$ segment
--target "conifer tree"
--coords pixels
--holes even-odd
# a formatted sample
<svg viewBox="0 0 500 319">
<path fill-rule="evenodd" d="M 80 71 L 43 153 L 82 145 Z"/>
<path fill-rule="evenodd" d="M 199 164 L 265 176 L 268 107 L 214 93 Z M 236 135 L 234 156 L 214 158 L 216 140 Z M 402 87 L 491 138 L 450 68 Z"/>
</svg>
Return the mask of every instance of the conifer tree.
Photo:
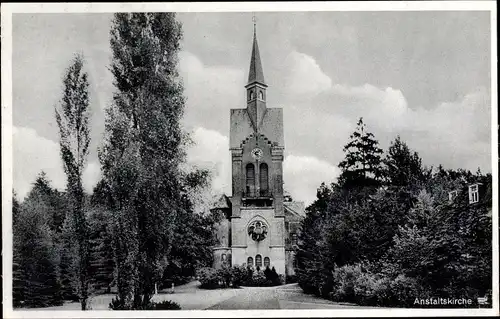
<svg viewBox="0 0 500 319">
<path fill-rule="evenodd" d="M 429 170 L 425 169 L 422 164 L 422 161 L 417 152 L 412 152 L 406 143 L 399 137 L 398 135 L 388 148 L 387 154 L 383 161 L 385 168 L 386 185 L 401 187 L 405 187 L 415 192 L 421 188 L 426 178 L 430 177 L 429 174 Z"/>
<path fill-rule="evenodd" d="M 89 85 L 87 73 L 83 69 L 84 61 L 82 55 L 76 55 L 66 71 L 63 82 L 65 87 L 60 105 L 55 107 L 55 114 L 60 136 L 60 152 L 67 179 L 67 191 L 70 202 L 71 211 L 77 246 L 79 260 L 78 265 L 79 293 L 82 310 L 86 310 L 87 306 L 89 281 L 88 275 L 89 261 L 89 253 L 88 226 L 84 210 L 84 191 L 82 181 L 82 176 L 86 163 L 90 143 L 89 118 L 89 98 L 88 89 Z"/>
<path fill-rule="evenodd" d="M 62 300 L 60 292 L 57 269 L 58 258 L 53 239 L 53 233 L 50 226 L 50 198 L 46 195 L 52 192 L 50 185 L 43 171 L 37 178 L 32 189 L 23 203 L 15 209 L 19 209 L 16 213 L 17 217 L 13 225 L 13 274 L 14 278 L 13 287 L 13 302 L 14 306 L 36 307 L 43 307 L 62 304 Z"/>
<path fill-rule="evenodd" d="M 383 173 L 381 163 L 381 154 L 384 152 L 378 146 L 378 142 L 374 137 L 373 133 L 367 131 L 362 118 L 358 120 L 355 132 L 350 135 L 350 141 L 344 147 L 345 159 L 338 164 L 342 171 L 339 180 L 339 184 L 344 187 L 353 187 L 357 188 L 361 187 L 380 186 Z"/>
<path fill-rule="evenodd" d="M 19 307 L 24 298 L 23 295 L 23 275 L 21 267 L 21 255 L 19 250 L 14 247 L 13 252 L 12 274 L 13 280 L 12 286 L 13 288 L 13 307 Z M 21 210 L 20 204 L 17 198 L 16 192 L 13 189 L 12 202 L 12 220 L 13 230 L 17 229 L 18 225 L 19 217 Z M 14 230 L 14 242 L 16 242 L 16 238 L 19 234 Z"/>
</svg>

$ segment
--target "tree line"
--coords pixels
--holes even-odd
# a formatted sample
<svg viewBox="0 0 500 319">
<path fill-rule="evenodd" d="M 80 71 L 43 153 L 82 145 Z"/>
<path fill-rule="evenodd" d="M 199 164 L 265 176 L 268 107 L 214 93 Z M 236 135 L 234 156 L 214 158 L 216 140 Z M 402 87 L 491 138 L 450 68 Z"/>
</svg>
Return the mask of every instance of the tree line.
<svg viewBox="0 0 500 319">
<path fill-rule="evenodd" d="M 112 293 L 117 294 L 110 307 L 114 309 L 163 309 L 171 304 L 154 305 L 151 299 L 156 290 L 172 283 L 186 282 L 201 267 L 211 265 L 217 218 L 196 204 L 195 195 L 209 188 L 211 176 L 208 171 L 197 169 L 185 169 L 185 150 L 191 141 L 180 125 L 185 103 L 182 83 L 178 71 L 178 54 L 182 37 L 182 27 L 173 13 L 116 13 L 113 18 L 110 34 L 112 57 L 110 69 L 114 77 L 113 101 L 106 109 L 104 134 L 98 153 L 101 166 L 101 178 L 90 194 L 86 194 L 82 185 L 82 174 L 86 164 L 90 142 L 90 104 L 88 76 L 84 69 L 85 60 L 81 54 L 76 55 L 64 74 L 62 99 L 54 109 L 59 131 L 60 153 L 67 181 L 65 191 L 56 191 L 44 172 L 40 173 L 27 196 L 22 202 L 13 194 L 13 303 L 15 307 L 41 307 L 62 304 L 64 300 L 80 301 L 82 311 L 89 308 L 89 296 L 98 293 Z"/>
<path fill-rule="evenodd" d="M 483 174 L 479 169 L 475 174 L 463 169 L 453 170 L 439 166 L 435 168 L 424 166 L 418 153 L 411 150 L 399 136 L 393 140 L 385 155 L 374 135 L 368 131 L 361 117 L 355 131 L 344 148 L 345 157 L 339 165 L 341 173 L 337 181 L 328 185 L 324 183 L 317 189 L 317 198 L 306 210 L 306 217 L 303 221 L 296 259 L 296 273 L 299 284 L 305 292 L 336 301 L 352 302 L 364 305 L 411 307 L 421 307 L 414 299 L 444 297 L 469 298 L 477 308 L 477 297 L 491 296 L 492 282 L 492 195 L 491 190 L 492 174 Z M 479 196 L 473 199 L 470 187 L 478 187 Z"/>
</svg>

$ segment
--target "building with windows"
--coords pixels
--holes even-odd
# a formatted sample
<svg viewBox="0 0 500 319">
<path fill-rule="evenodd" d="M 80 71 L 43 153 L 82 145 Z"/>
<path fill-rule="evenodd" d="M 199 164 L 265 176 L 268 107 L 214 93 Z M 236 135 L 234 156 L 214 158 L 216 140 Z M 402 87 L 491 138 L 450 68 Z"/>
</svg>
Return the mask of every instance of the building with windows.
<svg viewBox="0 0 500 319">
<path fill-rule="evenodd" d="M 213 209 L 222 215 L 217 234 L 220 246 L 214 248 L 214 267 L 220 267 L 224 264 L 231 265 L 250 265 L 254 267 L 274 267 L 279 274 L 293 275 L 294 249 L 296 245 L 300 223 L 304 215 L 304 203 L 292 201 L 290 197 L 284 195 L 283 184 L 284 139 L 283 124 L 283 108 L 268 108 L 266 91 L 268 87 L 265 81 L 255 30 L 254 33 L 248 80 L 246 87 L 246 108 L 230 109 L 230 149 L 232 161 L 232 197 L 222 196 Z"/>
</svg>

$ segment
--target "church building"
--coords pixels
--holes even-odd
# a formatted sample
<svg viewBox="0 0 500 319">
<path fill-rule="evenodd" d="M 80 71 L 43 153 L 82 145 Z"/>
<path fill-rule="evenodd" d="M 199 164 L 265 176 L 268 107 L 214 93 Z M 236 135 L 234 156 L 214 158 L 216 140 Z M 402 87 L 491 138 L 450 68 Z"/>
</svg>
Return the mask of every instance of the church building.
<svg viewBox="0 0 500 319">
<path fill-rule="evenodd" d="M 246 86 L 246 107 L 230 109 L 230 149 L 232 161 L 232 196 L 223 196 L 212 210 L 219 213 L 224 217 L 218 226 L 217 236 L 219 241 L 218 247 L 214 247 L 214 267 L 218 268 L 225 264 L 229 266 L 242 265 L 249 265 L 256 268 L 274 267 L 278 273 L 288 276 L 294 274 L 294 255 L 300 223 L 305 214 L 303 202 L 294 202 L 284 192 L 283 166 L 285 143 L 283 125 L 283 109 L 267 107 L 267 85 L 265 81 L 254 25 L 254 31 L 248 82 Z"/>
</svg>

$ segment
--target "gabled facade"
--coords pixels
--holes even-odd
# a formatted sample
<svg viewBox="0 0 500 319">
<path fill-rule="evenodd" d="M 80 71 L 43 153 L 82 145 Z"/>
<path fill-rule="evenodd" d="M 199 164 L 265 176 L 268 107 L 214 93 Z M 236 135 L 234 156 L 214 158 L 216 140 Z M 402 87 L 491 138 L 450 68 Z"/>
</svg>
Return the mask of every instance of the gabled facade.
<svg viewBox="0 0 500 319">
<path fill-rule="evenodd" d="M 232 197 L 227 197 L 227 203 L 222 202 L 215 209 L 225 212 L 226 219 L 221 222 L 218 234 L 222 240 L 219 246 L 214 248 L 214 266 L 219 267 L 224 264 L 233 265 L 250 265 L 254 267 L 274 267 L 279 274 L 293 275 L 293 242 L 297 235 L 300 221 L 304 216 L 304 204 L 285 200 L 283 189 L 283 167 L 284 153 L 283 112 L 282 108 L 269 108 L 267 102 L 267 85 L 265 81 L 255 29 L 254 34 L 246 94 L 246 107 L 230 109 L 230 146 L 232 169 Z"/>
</svg>

